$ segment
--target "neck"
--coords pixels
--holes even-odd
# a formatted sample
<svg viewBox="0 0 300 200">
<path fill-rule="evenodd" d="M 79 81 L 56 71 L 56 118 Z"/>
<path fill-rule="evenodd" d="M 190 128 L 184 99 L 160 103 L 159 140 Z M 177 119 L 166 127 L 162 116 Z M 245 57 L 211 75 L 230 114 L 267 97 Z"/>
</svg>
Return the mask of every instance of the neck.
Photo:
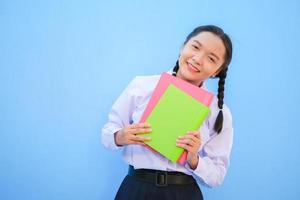
<svg viewBox="0 0 300 200">
<path fill-rule="evenodd" d="M 188 80 L 183 77 L 182 77 L 178 72 L 175 76 L 192 84 L 198 87 L 201 87 L 203 85 L 203 81 L 199 81 L 193 82 L 195 81 Z"/>
</svg>

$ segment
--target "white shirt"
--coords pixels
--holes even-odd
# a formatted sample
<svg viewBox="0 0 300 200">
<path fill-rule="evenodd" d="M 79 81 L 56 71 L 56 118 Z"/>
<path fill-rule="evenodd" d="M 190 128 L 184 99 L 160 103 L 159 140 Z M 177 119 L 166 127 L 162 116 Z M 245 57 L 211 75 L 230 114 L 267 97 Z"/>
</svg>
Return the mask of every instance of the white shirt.
<svg viewBox="0 0 300 200">
<path fill-rule="evenodd" d="M 116 146 L 114 138 L 114 133 L 131 124 L 139 123 L 141 117 L 159 80 L 160 75 L 155 75 L 151 76 L 138 76 L 133 79 L 121 94 L 112 107 L 108 116 L 108 121 L 104 126 L 102 130 L 102 142 L 104 146 L 110 149 L 118 149 L 122 150 L 122 155 L 125 162 L 137 169 L 141 168 L 148 169 L 153 169 L 169 171 L 178 171 L 192 176 L 198 181 L 209 187 L 215 187 L 222 184 L 228 168 L 233 139 L 232 117 L 230 111 L 226 105 L 223 106 L 223 112 L 224 118 L 222 131 L 218 134 L 213 129 L 216 117 L 219 111 L 217 104 L 217 99 L 215 96 L 210 107 L 211 111 L 209 115 L 200 128 L 201 144 L 199 151 L 199 161 L 196 169 L 192 170 L 187 163 L 183 166 L 177 163 L 173 163 L 159 154 L 155 153 L 141 145 L 134 145 Z"/>
</svg>

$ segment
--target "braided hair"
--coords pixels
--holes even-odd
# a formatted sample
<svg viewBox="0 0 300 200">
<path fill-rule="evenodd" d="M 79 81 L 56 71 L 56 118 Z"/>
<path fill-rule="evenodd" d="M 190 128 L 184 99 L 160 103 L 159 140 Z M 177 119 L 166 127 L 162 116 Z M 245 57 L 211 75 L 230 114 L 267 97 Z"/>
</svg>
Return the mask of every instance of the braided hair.
<svg viewBox="0 0 300 200">
<path fill-rule="evenodd" d="M 222 131 L 223 123 L 223 108 L 224 98 L 225 80 L 227 75 L 228 65 L 230 64 L 232 56 L 232 44 L 230 39 L 228 35 L 220 28 L 216 26 L 212 25 L 206 25 L 204 26 L 200 26 L 194 29 L 187 37 L 184 43 L 184 45 L 193 37 L 204 31 L 213 33 L 214 34 L 218 36 L 222 41 L 224 45 L 226 50 L 225 55 L 225 60 L 222 66 L 221 65 L 221 70 L 215 77 L 215 78 L 219 78 L 218 85 L 218 92 L 217 96 L 218 100 L 218 104 L 219 112 L 216 118 L 215 124 L 214 125 L 214 129 L 218 134 Z M 175 67 L 173 69 L 172 76 L 176 76 L 177 72 L 179 69 L 179 63 L 177 59 Z"/>
</svg>

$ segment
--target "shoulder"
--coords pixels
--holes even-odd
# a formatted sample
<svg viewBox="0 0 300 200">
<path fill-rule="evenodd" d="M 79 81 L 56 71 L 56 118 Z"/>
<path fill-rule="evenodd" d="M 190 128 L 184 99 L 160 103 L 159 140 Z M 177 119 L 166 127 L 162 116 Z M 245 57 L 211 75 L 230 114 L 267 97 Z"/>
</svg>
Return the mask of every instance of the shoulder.
<svg viewBox="0 0 300 200">
<path fill-rule="evenodd" d="M 127 86 L 125 90 L 123 91 L 123 95 L 124 95 L 131 99 L 137 104 L 141 103 L 142 102 L 148 98 L 153 92 L 160 78 L 160 75 L 150 75 L 146 76 L 137 76 L 133 78 Z"/>
<path fill-rule="evenodd" d="M 158 82 L 160 77 L 160 75 L 149 75 L 147 76 L 137 76 L 132 79 L 128 86 L 130 90 L 133 90 L 135 92 L 144 92 L 142 93 L 153 90 Z"/>
<path fill-rule="evenodd" d="M 155 84 L 157 81 L 158 83 L 158 81 L 160 77 L 160 75 L 149 75 L 147 76 L 137 76 L 133 78 L 132 83 L 134 83 L 136 85 L 140 85 Z"/>
</svg>

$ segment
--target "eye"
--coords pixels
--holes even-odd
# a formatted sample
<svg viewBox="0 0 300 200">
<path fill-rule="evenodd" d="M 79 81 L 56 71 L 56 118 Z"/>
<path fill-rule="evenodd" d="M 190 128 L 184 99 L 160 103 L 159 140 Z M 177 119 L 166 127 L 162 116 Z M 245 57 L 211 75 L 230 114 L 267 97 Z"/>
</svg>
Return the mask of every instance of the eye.
<svg viewBox="0 0 300 200">
<path fill-rule="evenodd" d="M 199 47 L 195 45 L 193 45 L 191 46 L 195 49 L 199 49 Z"/>
<path fill-rule="evenodd" d="M 211 62 L 215 63 L 215 59 L 213 57 L 209 57 L 210 62 Z"/>
</svg>

